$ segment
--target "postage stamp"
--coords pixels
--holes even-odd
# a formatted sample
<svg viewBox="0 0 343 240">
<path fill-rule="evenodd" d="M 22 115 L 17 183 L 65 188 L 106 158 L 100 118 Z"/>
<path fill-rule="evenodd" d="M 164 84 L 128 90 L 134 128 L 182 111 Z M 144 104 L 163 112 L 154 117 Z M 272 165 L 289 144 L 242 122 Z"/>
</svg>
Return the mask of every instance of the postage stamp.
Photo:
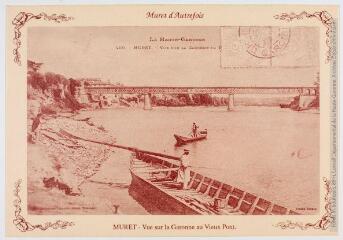
<svg viewBox="0 0 343 240">
<path fill-rule="evenodd" d="M 6 231 L 8 236 L 81 236 L 231 236 L 262 235 L 281 236 L 304 235 L 337 235 L 337 68 L 337 34 L 338 8 L 333 6 L 251 6 L 209 5 L 146 5 L 60 6 L 7 6 L 6 63 Z"/>
<path fill-rule="evenodd" d="M 272 26 L 266 27 L 256 26 L 242 27 L 222 27 L 222 48 L 221 61 L 222 67 L 228 67 L 237 68 L 241 67 L 246 68 L 263 67 L 267 68 L 274 67 L 286 67 L 301 68 L 319 66 L 319 27 L 278 27 Z"/>
</svg>

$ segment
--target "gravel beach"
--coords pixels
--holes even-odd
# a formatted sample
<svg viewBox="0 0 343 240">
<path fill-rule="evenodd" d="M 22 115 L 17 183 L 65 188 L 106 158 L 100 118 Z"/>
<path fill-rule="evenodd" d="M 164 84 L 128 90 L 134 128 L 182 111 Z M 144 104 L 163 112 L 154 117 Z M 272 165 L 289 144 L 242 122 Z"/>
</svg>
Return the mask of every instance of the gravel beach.
<svg viewBox="0 0 343 240">
<path fill-rule="evenodd" d="M 124 150 L 117 150 L 104 145 L 89 142 L 69 137 L 72 135 L 87 139 L 110 143 L 114 143 L 116 139 L 100 126 L 96 126 L 90 119 L 79 119 L 78 115 L 66 114 L 56 116 L 43 116 L 36 136 L 28 144 L 28 214 L 121 214 L 125 208 L 120 205 L 130 205 L 131 214 L 145 212 L 128 194 L 128 188 L 131 180 L 128 169 L 130 153 Z"/>
</svg>

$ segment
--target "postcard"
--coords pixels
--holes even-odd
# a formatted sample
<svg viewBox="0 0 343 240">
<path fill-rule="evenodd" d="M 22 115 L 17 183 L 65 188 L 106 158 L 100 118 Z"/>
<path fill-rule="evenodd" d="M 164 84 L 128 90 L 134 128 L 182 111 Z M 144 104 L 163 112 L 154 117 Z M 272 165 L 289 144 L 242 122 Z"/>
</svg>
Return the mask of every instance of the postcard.
<svg viewBox="0 0 343 240">
<path fill-rule="evenodd" d="M 63 237 L 158 236 L 310 236 L 337 235 L 337 203 L 338 55 L 338 6 L 309 5 L 57 5 L 7 6 L 6 53 L 6 236 L 26 237 L 47 236 Z"/>
</svg>

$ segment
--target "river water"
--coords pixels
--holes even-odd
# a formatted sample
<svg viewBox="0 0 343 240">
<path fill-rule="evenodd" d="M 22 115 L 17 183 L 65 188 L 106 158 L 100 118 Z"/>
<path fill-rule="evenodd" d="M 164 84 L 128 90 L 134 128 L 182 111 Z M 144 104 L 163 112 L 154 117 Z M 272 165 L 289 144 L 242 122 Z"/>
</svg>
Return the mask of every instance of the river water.
<svg viewBox="0 0 343 240">
<path fill-rule="evenodd" d="M 319 113 L 309 112 L 297 112 L 285 109 L 270 107 L 236 107 L 234 111 L 228 112 L 225 107 L 156 107 L 149 111 L 136 108 L 127 108 L 105 109 L 82 113 L 81 116 L 90 117 L 93 122 L 102 126 L 115 136 L 117 144 L 132 146 L 142 149 L 178 156 L 182 154 L 184 148 L 190 149 L 191 163 L 194 170 L 277 203 L 294 209 L 301 208 L 313 208 L 306 213 L 315 213 L 319 206 Z M 208 132 L 207 140 L 192 143 L 182 147 L 176 147 L 173 134 L 186 135 L 190 133 L 193 121 L 202 129 L 206 128 Z"/>
</svg>

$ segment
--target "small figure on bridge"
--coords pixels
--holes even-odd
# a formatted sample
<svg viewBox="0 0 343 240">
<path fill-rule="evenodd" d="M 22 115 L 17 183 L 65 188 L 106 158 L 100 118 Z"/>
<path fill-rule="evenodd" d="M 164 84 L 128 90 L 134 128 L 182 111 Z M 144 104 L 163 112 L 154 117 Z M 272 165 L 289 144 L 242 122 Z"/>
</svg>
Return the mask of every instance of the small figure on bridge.
<svg viewBox="0 0 343 240">
<path fill-rule="evenodd" d="M 190 180 L 190 163 L 189 154 L 189 150 L 185 149 L 184 148 L 184 153 L 181 155 L 180 160 L 180 167 L 178 171 L 177 179 L 176 180 L 177 182 L 182 184 L 182 189 L 188 189 L 188 184 Z"/>
<path fill-rule="evenodd" d="M 197 129 L 200 127 L 196 125 L 197 124 L 193 122 L 192 130 L 193 136 L 193 137 L 197 137 Z"/>
</svg>

